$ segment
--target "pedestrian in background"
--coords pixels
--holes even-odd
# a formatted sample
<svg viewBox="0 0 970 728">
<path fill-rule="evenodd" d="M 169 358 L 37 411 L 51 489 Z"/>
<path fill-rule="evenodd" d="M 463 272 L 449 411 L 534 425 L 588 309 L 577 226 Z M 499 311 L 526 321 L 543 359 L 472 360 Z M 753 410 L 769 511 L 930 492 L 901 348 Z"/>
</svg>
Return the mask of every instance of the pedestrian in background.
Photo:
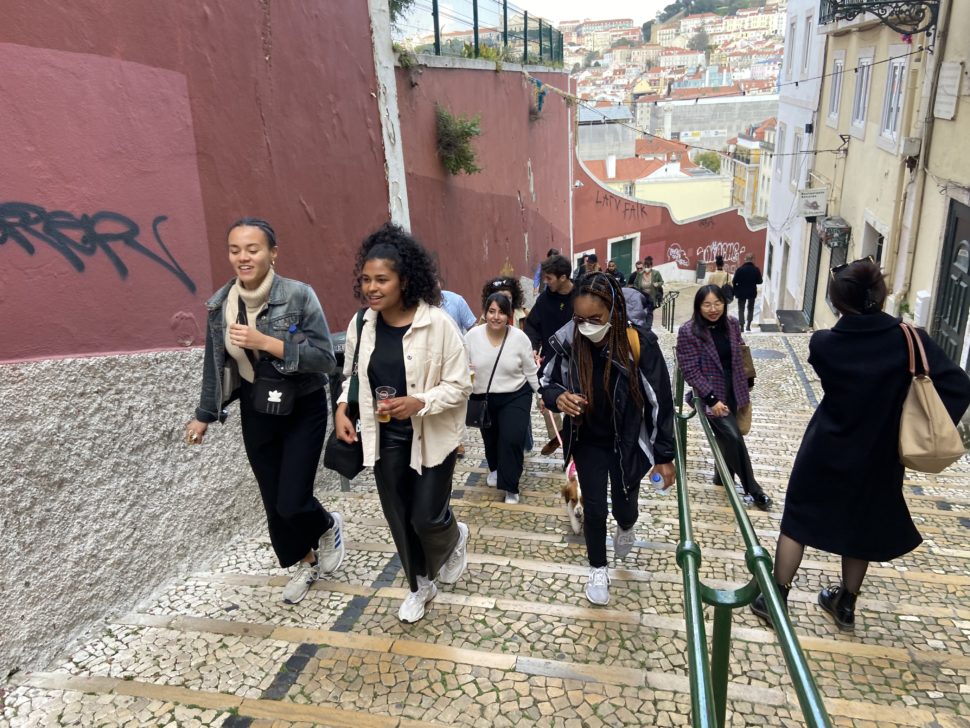
<svg viewBox="0 0 970 728">
<path fill-rule="evenodd" d="M 570 424 L 564 428 L 565 464 L 572 458 L 582 485 L 584 509 L 584 532 L 590 569 L 585 594 L 590 603 L 603 606 L 609 602 L 609 577 L 607 565 L 606 534 L 608 482 L 616 528 L 613 541 L 615 558 L 626 559 L 635 544 L 639 485 L 648 472 L 659 473 L 666 489 L 674 483 L 673 407 L 669 374 L 655 334 L 634 328 L 628 330 L 624 299 L 617 281 L 604 272 L 584 276 L 574 298 L 574 318 L 556 333 L 552 340 L 553 357 L 544 364 L 539 387 L 547 408 L 570 416 Z"/>
<path fill-rule="evenodd" d="M 898 456 L 901 412 L 912 381 L 908 366 L 909 350 L 898 319 L 882 311 L 888 289 L 879 266 L 869 258 L 831 269 L 829 299 L 842 316 L 832 329 L 814 332 L 809 343 L 809 361 L 819 378 L 824 395 L 807 427 L 790 475 L 774 564 L 774 577 L 785 603 L 806 545 L 841 556 L 841 582 L 821 590 L 816 601 L 842 630 L 854 629 L 856 603 L 870 561 L 888 562 L 913 550 L 923 541 L 908 510 L 903 491 L 904 468 Z M 957 423 L 970 404 L 970 377 L 922 330 L 916 330 L 927 357 L 932 382 L 952 420 Z M 765 600 L 760 594 L 750 606 L 756 615 L 770 621 Z"/>
<path fill-rule="evenodd" d="M 452 320 L 439 307 L 441 299 L 434 263 L 425 248 L 398 226 L 388 223 L 364 240 L 356 256 L 354 293 L 367 305 L 358 347 L 355 319 L 347 325 L 346 352 L 358 350 L 360 433 L 365 466 L 372 466 L 381 504 L 411 590 L 397 613 L 401 622 L 412 623 L 423 618 L 428 603 L 437 595 L 436 579 L 449 584 L 457 581 L 466 568 L 468 527 L 454 518 L 450 505 L 453 472 L 471 386 L 465 348 Z M 347 415 L 349 387 L 354 357 L 345 357 L 344 383 L 335 417 L 336 436 L 350 444 L 359 436 Z"/>
<path fill-rule="evenodd" d="M 544 285 L 542 282 L 542 264 L 541 261 L 536 267 L 533 278 L 533 287 L 534 299 L 538 297 L 542 290 L 544 290 Z M 555 248 L 550 248 L 547 252 L 546 258 L 560 254 L 559 250 Z"/>
<path fill-rule="evenodd" d="M 635 267 L 629 280 L 629 285 L 642 290 L 643 286 L 643 281 L 644 267 L 643 262 L 639 260 L 635 262 Z"/>
<path fill-rule="evenodd" d="M 745 262 L 736 271 L 733 278 L 733 291 L 738 307 L 738 317 L 742 330 L 750 331 L 753 320 L 754 306 L 757 295 L 757 287 L 763 283 L 761 270 L 754 263 L 754 255 L 748 252 L 745 256 Z M 745 309 L 747 309 L 747 321 L 745 324 Z"/>
<path fill-rule="evenodd" d="M 621 287 L 626 284 L 626 277 L 622 272 L 618 270 L 615 260 L 610 260 L 607 264 L 606 272 L 610 275 L 617 279 Z"/>
<path fill-rule="evenodd" d="M 528 336 L 511 324 L 513 313 L 511 300 L 503 293 L 491 293 L 483 303 L 485 325 L 476 327 L 466 334 L 465 343 L 471 365 L 476 374 L 473 384 L 473 399 L 486 399 L 490 425 L 481 429 L 489 471 L 486 483 L 505 492 L 505 504 L 519 503 L 519 482 L 523 468 L 523 443 L 529 430 L 532 393 L 538 391 L 537 365 Z"/>
<path fill-rule="evenodd" d="M 654 310 L 661 305 L 663 296 L 663 288 L 664 280 L 662 274 L 653 268 L 653 257 L 647 256 L 644 260 L 644 266 L 641 278 L 641 289 L 646 295 L 650 304 L 646 314 L 646 329 L 652 330 Z"/>
<path fill-rule="evenodd" d="M 552 356 L 552 351 L 549 340 L 559 329 L 570 321 L 573 314 L 572 296 L 575 285 L 570 278 L 571 268 L 568 260 L 562 256 L 551 256 L 542 263 L 543 281 L 546 285 L 546 289 L 536 301 L 526 320 L 524 331 L 529 337 L 533 348 L 539 355 L 540 366 Z M 551 455 L 559 446 L 559 432 L 562 427 L 561 415 L 556 414 L 545 417 L 549 440 L 540 453 L 545 456 Z M 543 407 L 541 397 L 538 404 Z"/>
<path fill-rule="evenodd" d="M 445 290 L 441 291 L 442 296 L 441 307 L 451 318 L 454 322 L 462 336 L 477 323 L 477 319 L 465 299 L 459 294 Z"/>
<path fill-rule="evenodd" d="M 327 427 L 326 377 L 336 366 L 326 317 L 310 285 L 274 274 L 278 248 L 275 231 L 266 220 L 246 216 L 231 224 L 227 236 L 229 262 L 236 275 L 207 301 L 208 317 L 200 403 L 184 434 L 188 444 L 202 444 L 209 424 L 226 418 L 225 406 L 239 398 L 244 447 L 258 484 L 266 516 L 271 543 L 281 568 L 297 567 L 282 593 L 284 603 L 295 604 L 303 599 L 320 574 L 336 572 L 345 554 L 340 513 L 327 511 L 313 495 L 313 487 Z M 257 376 L 285 380 L 295 396 L 289 414 L 273 414 L 255 397 Z"/>
<path fill-rule="evenodd" d="M 695 295 L 692 319 L 679 327 L 676 351 L 678 365 L 688 385 L 698 392 L 719 446 L 732 476 L 738 477 L 745 492 L 759 509 L 767 510 L 772 502 L 756 481 L 749 455 L 736 418 L 739 409 L 750 404 L 749 388 L 754 385 L 745 375 L 741 350 L 743 343 L 739 322 L 727 314 L 727 303 L 719 286 L 709 284 L 701 287 Z M 720 477 L 715 472 L 715 484 L 720 484 Z"/>
<path fill-rule="evenodd" d="M 731 276 L 724 270 L 724 257 L 718 254 L 715 258 L 715 271 L 708 274 L 706 283 L 719 286 L 725 294 L 725 298 L 730 302 L 733 297 L 733 287 L 730 287 Z M 724 290 L 724 285 L 728 285 L 731 292 Z"/>
<path fill-rule="evenodd" d="M 631 284 L 622 289 L 627 311 L 627 316 L 630 322 L 637 326 L 646 328 L 646 316 L 651 304 L 646 295 L 638 288 Z"/>
</svg>

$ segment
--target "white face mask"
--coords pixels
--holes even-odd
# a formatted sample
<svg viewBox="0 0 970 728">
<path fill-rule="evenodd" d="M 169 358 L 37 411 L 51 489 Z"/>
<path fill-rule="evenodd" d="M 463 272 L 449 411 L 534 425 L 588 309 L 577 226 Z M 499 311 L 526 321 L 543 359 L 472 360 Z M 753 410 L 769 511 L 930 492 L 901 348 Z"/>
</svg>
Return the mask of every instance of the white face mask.
<svg viewBox="0 0 970 728">
<path fill-rule="evenodd" d="M 583 322 L 578 325 L 580 333 L 594 343 L 599 343 L 606 335 L 611 327 L 611 323 L 609 322 L 599 325 L 588 322 Z"/>
</svg>

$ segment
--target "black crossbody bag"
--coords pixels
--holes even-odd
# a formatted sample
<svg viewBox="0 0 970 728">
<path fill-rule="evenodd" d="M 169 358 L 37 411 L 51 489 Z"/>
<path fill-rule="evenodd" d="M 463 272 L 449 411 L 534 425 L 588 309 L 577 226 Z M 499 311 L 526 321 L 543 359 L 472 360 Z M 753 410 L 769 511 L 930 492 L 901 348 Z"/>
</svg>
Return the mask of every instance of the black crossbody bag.
<svg viewBox="0 0 970 728">
<path fill-rule="evenodd" d="M 484 396 L 480 399 L 469 399 L 466 414 L 466 426 L 487 429 L 491 427 L 491 421 L 488 409 L 488 395 L 494 376 L 496 369 L 507 339 L 509 329 L 507 327 L 488 382 Z"/>
<path fill-rule="evenodd" d="M 331 431 L 324 449 L 324 467 L 335 471 L 348 479 L 354 479 L 363 469 L 363 451 L 360 433 L 358 358 L 363 324 L 364 309 L 358 312 L 356 323 L 357 336 L 350 383 L 348 391 L 348 406 L 345 414 L 353 424 L 358 437 L 355 443 L 347 443 L 337 438 L 335 429 Z"/>
<path fill-rule="evenodd" d="M 254 410 L 260 413 L 281 416 L 289 415 L 292 411 L 298 395 L 299 386 L 295 379 L 279 372 L 274 365 L 271 358 L 263 356 L 257 357 L 251 349 L 243 348 L 254 372 L 254 380 L 252 386 L 251 400 Z M 248 325 L 245 303 L 239 297 L 238 305 L 237 324 Z"/>
</svg>

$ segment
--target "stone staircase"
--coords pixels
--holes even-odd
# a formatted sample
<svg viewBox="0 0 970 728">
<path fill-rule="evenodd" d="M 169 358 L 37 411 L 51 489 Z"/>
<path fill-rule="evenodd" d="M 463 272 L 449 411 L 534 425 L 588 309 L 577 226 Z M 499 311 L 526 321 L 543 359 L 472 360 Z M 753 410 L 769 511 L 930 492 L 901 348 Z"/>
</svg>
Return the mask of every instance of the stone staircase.
<svg viewBox="0 0 970 728">
<path fill-rule="evenodd" d="M 395 616 L 406 585 L 370 477 L 364 474 L 345 492 L 334 479 L 320 495 L 328 507 L 344 513 L 348 556 L 332 581 L 319 582 L 299 606 L 282 605 L 279 592 L 285 581 L 263 532 L 248 535 L 200 571 L 159 589 L 154 596 L 48 672 L 17 675 L 3 690 L 2 724 L 14 726 L 355 726 L 670 726 L 691 724 L 681 577 L 674 558 L 678 532 L 676 499 L 642 489 L 638 548 L 614 571 L 609 607 L 594 608 L 582 597 L 587 571 L 582 537 L 573 536 L 557 495 L 562 474 L 554 458 L 528 457 L 521 505 L 506 506 L 486 484 L 483 449 L 471 432 L 455 478 L 453 509 L 470 526 L 469 570 L 457 585 L 441 588 L 424 621 L 404 626 Z M 814 603 L 818 588 L 838 579 L 839 558 L 809 549 L 790 599 L 792 619 L 835 726 L 970 726 L 970 462 L 966 458 L 940 476 L 909 474 L 907 497 L 926 542 L 915 552 L 890 564 L 873 564 L 864 587 L 855 633 L 841 634 Z M 773 552 L 788 471 L 819 390 L 806 363 L 807 336 L 750 335 L 759 370 L 754 426 L 748 441 L 758 477 L 777 505 L 770 513 L 748 511 L 764 546 Z M 727 725 L 802 726 L 797 699 L 773 633 L 745 609 L 735 614 Z M 736 586 L 748 580 L 740 537 L 722 488 L 711 485 L 712 461 L 696 423 L 692 423 L 687 463 L 695 534 L 703 550 L 702 577 L 710 586 Z M 536 415 L 534 432 L 544 432 Z"/>
</svg>

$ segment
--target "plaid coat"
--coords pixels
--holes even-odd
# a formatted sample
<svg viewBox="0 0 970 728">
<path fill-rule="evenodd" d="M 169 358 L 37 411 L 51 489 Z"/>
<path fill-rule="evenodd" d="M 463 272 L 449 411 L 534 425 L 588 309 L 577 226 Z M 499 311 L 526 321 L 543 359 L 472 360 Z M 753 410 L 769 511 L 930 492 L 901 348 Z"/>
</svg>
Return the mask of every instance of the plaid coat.
<svg viewBox="0 0 970 728">
<path fill-rule="evenodd" d="M 722 368 L 716 347 L 709 332 L 696 333 L 692 320 L 679 327 L 676 353 L 678 365 L 688 385 L 697 389 L 702 398 L 713 392 L 719 401 L 727 403 L 727 392 L 725 373 Z M 744 372 L 741 348 L 743 342 L 738 320 L 732 316 L 727 316 L 728 333 L 731 346 L 732 372 L 730 372 L 737 408 L 742 407 L 750 402 L 748 382 Z"/>
</svg>

